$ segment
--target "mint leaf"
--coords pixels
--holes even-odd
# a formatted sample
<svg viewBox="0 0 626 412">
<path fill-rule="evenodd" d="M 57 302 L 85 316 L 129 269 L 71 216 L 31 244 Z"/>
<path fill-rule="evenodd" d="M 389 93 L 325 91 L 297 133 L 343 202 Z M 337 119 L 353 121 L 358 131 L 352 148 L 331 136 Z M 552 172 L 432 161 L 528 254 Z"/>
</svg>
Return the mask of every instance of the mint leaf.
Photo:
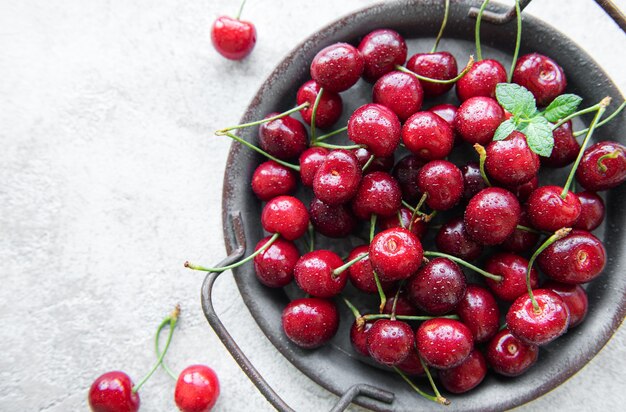
<svg viewBox="0 0 626 412">
<path fill-rule="evenodd" d="M 500 124 L 496 130 L 494 134 L 493 140 L 496 141 L 502 140 L 509 136 L 515 129 L 515 124 L 513 120 L 514 119 L 508 119 Z"/>
<path fill-rule="evenodd" d="M 531 92 L 519 85 L 511 83 L 500 83 L 496 85 L 496 97 L 501 106 L 512 114 L 517 117 L 520 116 L 527 118 L 533 117 L 537 111 L 535 99 Z"/>
<path fill-rule="evenodd" d="M 538 116 L 533 118 L 528 122 L 521 124 L 520 131 L 526 135 L 528 145 L 532 151 L 541 156 L 548 157 L 551 155 L 554 145 L 554 139 L 550 123 L 543 116 Z"/>
<path fill-rule="evenodd" d="M 549 122 L 555 123 L 575 112 L 582 101 L 581 97 L 574 94 L 563 94 L 554 99 L 546 109 L 543 115 Z"/>
</svg>

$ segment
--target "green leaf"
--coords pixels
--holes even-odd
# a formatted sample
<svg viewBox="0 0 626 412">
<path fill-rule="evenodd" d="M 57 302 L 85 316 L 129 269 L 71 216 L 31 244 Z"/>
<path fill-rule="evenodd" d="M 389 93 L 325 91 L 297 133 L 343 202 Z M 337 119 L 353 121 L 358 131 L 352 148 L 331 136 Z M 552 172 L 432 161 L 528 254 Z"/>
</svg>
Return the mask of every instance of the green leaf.
<svg viewBox="0 0 626 412">
<path fill-rule="evenodd" d="M 501 106 L 515 116 L 519 116 L 527 118 L 533 117 L 537 111 L 535 99 L 531 92 L 519 85 L 511 83 L 500 83 L 496 85 L 496 97 Z"/>
<path fill-rule="evenodd" d="M 502 140 L 509 136 L 515 129 L 515 124 L 513 120 L 514 119 L 508 119 L 500 124 L 496 130 L 494 134 L 493 140 L 496 141 Z"/>
<path fill-rule="evenodd" d="M 548 157 L 551 155 L 554 145 L 554 139 L 550 123 L 543 116 L 537 116 L 522 124 L 520 130 L 520 131 L 526 135 L 527 143 L 532 151 L 541 156 Z"/>
<path fill-rule="evenodd" d="M 543 115 L 549 122 L 555 123 L 564 118 L 574 113 L 582 101 L 581 97 L 574 94 L 563 94 L 554 99 L 546 109 Z"/>
</svg>

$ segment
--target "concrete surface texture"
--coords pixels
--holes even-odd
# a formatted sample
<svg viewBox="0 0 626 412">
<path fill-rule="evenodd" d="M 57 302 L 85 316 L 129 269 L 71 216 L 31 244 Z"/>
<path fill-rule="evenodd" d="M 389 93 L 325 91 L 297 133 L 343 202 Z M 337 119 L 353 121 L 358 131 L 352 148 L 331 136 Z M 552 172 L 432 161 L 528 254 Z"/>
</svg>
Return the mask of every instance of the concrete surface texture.
<svg viewBox="0 0 626 412">
<path fill-rule="evenodd" d="M 156 326 L 177 302 L 183 307 L 182 319 L 167 361 L 176 372 L 192 363 L 205 363 L 217 370 L 223 387 L 216 411 L 273 410 L 230 357 L 204 319 L 198 299 L 203 275 L 182 268 L 185 259 L 212 264 L 224 257 L 220 215 L 221 181 L 230 141 L 212 136 L 213 129 L 236 123 L 258 87 L 284 56 L 298 43 L 336 18 L 376 2 L 371 0 L 321 0 L 313 2 L 250 0 L 242 16 L 256 23 L 259 41 L 251 57 L 238 64 L 221 58 L 210 45 L 210 24 L 219 14 L 235 14 L 239 1 L 213 0 L 122 1 L 118 0 L 0 1 L 0 261 L 2 285 L 0 292 L 0 411 L 62 411 L 87 410 L 86 395 L 92 380 L 105 371 L 123 369 L 137 381 L 154 363 L 152 337 Z M 217 308 L 237 341 L 280 394 L 299 411 L 327 410 L 337 398 L 306 378 L 275 350 L 251 319 L 229 273 L 217 282 Z M 519 410 L 607 410 L 625 403 L 626 332 L 623 326 L 598 356 L 578 374 L 556 390 Z M 534 0 L 527 12 L 547 21 L 581 44 L 610 74 L 625 91 L 625 36 L 592 1 Z M 174 410 L 172 380 L 160 372 L 141 391 L 142 411 Z M 615 2 L 626 11 L 626 0 Z"/>
</svg>

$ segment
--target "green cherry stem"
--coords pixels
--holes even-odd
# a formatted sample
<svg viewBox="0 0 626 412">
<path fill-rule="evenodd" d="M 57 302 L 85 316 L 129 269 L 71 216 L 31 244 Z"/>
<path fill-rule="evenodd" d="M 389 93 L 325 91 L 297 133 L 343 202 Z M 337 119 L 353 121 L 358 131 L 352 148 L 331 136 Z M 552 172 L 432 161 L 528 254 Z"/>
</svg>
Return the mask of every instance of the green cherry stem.
<svg viewBox="0 0 626 412">
<path fill-rule="evenodd" d="M 564 186 L 561 194 L 561 198 L 564 199 L 566 197 L 575 175 L 577 169 L 584 154 L 584 152 L 596 127 L 597 123 L 605 111 L 607 106 L 610 104 L 611 98 L 606 96 L 601 102 L 597 104 L 597 112 L 592 121 L 590 125 L 589 130 L 582 143 L 577 157 L 568 176 L 567 180 Z"/>
<path fill-rule="evenodd" d="M 342 298 L 347 307 L 348 307 L 354 316 L 357 321 L 362 317 L 361 313 L 358 310 L 345 296 L 342 296 Z"/>
<path fill-rule="evenodd" d="M 404 286 L 405 280 L 402 280 L 398 286 L 398 288 L 394 297 L 394 301 L 392 305 L 391 315 L 390 319 L 392 320 L 396 320 L 396 309 L 399 296 L 403 286 Z"/>
<path fill-rule="evenodd" d="M 374 238 L 376 226 L 377 216 L 376 214 L 372 214 L 370 218 L 370 231 L 369 236 L 370 244 Z"/>
<path fill-rule="evenodd" d="M 347 126 L 346 126 L 339 129 L 326 134 L 321 136 L 317 137 L 316 142 L 319 142 L 324 140 L 328 138 L 341 133 L 345 131 L 347 131 Z"/>
<path fill-rule="evenodd" d="M 240 6 L 237 14 L 235 18 L 235 19 L 240 20 L 240 17 L 242 13 L 244 6 L 247 0 L 243 0 Z"/>
<path fill-rule="evenodd" d="M 571 232 L 572 228 L 563 228 L 558 230 L 552 235 L 544 241 L 544 242 L 534 253 L 529 261 L 526 273 L 526 282 L 528 294 L 531 300 L 535 313 L 540 313 L 541 311 L 535 299 L 530 282 L 530 274 L 535 260 L 545 249 L 558 240 L 559 240 L 566 236 Z"/>
<path fill-rule="evenodd" d="M 395 372 L 399 374 L 408 385 L 416 392 L 421 396 L 427 399 L 436 403 L 442 404 L 442 399 L 438 398 L 435 396 L 430 395 L 423 391 L 410 380 L 405 373 L 395 366 L 393 368 Z"/>
<path fill-rule="evenodd" d="M 313 252 L 315 249 L 315 230 L 312 224 L 310 222 L 308 226 L 309 244 L 309 252 Z"/>
<path fill-rule="evenodd" d="M 517 225 L 516 228 L 517 229 L 528 232 L 538 234 L 542 234 L 542 232 L 537 230 L 536 229 L 521 225 Z"/>
<path fill-rule="evenodd" d="M 419 213 L 421 208 L 426 200 L 428 196 L 429 195 L 425 192 L 421 197 L 412 213 L 411 219 L 409 225 L 408 230 L 411 231 L 414 220 L 415 219 L 417 214 Z"/>
<path fill-rule="evenodd" d="M 277 115 L 267 118 L 247 123 L 245 123 L 225 128 L 216 131 L 215 134 L 218 135 L 223 135 L 232 130 L 242 129 L 245 128 L 273 121 L 284 117 L 290 114 L 301 110 L 309 106 L 309 102 L 305 102 L 300 105 L 286 111 Z"/>
<path fill-rule="evenodd" d="M 604 125 L 613 119 L 622 112 L 622 111 L 626 105 L 626 101 L 624 101 L 612 114 L 608 116 L 596 125 L 596 128 L 600 127 Z M 574 132 L 573 134 L 576 138 L 577 137 L 584 134 L 588 132 L 589 128 L 586 128 L 579 131 Z"/>
<path fill-rule="evenodd" d="M 431 251 L 424 251 L 424 256 L 428 256 L 441 257 L 446 258 L 453 261 L 474 271 L 486 277 L 499 282 L 502 280 L 502 276 L 492 274 L 457 257 L 447 254 L 439 252 Z"/>
<path fill-rule="evenodd" d="M 369 252 L 361 255 L 360 255 L 341 266 L 333 270 L 333 272 L 332 276 L 335 277 L 339 276 L 342 273 L 354 264 L 365 258 L 369 256 Z"/>
<path fill-rule="evenodd" d="M 412 315 L 396 315 L 395 318 L 399 320 L 414 321 L 424 321 L 439 318 L 458 320 L 460 319 L 458 315 L 432 316 Z M 360 317 L 365 321 L 381 319 L 392 319 L 392 314 L 381 313 L 379 314 L 367 314 Z"/>
<path fill-rule="evenodd" d="M 451 79 L 445 80 L 436 79 L 423 76 L 416 73 L 410 70 L 403 66 L 399 65 L 395 66 L 396 70 L 413 75 L 413 76 L 422 81 L 431 83 L 444 84 L 448 84 L 455 83 L 461 78 L 470 70 L 474 63 L 474 59 L 471 55 L 467 64 L 463 70 L 455 77 Z"/>
<path fill-rule="evenodd" d="M 254 145 L 235 135 L 229 132 L 225 132 L 223 135 L 227 136 L 236 141 L 251 149 L 280 164 L 284 166 L 292 169 L 298 172 L 300 171 L 300 166 L 289 163 L 275 157 Z"/>
<path fill-rule="evenodd" d="M 162 363 L 165 356 L 169 348 L 172 338 L 178 319 L 180 312 L 180 307 L 177 305 L 170 315 L 164 320 L 164 324 L 166 321 L 169 325 L 169 331 L 165 346 L 163 352 L 159 356 L 156 363 L 148 373 L 148 374 L 141 379 L 132 389 L 132 393 L 137 393 L 142 386 L 143 386 Z"/>
<path fill-rule="evenodd" d="M 450 401 L 443 397 L 440 393 L 433 379 L 430 371 L 429 368 L 420 356 L 418 356 L 421 364 L 426 374 L 430 384 L 437 398 L 437 402 L 443 405 L 449 405 Z"/>
<path fill-rule="evenodd" d="M 602 173 L 606 173 L 607 169 L 606 165 L 604 165 L 603 161 L 607 159 L 615 159 L 619 157 L 622 153 L 622 151 L 620 150 L 616 150 L 614 151 L 609 153 L 602 156 L 598 159 L 597 164 L 598 170 Z"/>
<path fill-rule="evenodd" d="M 399 209 L 397 212 L 398 222 L 401 228 L 405 229 L 406 228 L 402 220 L 402 215 Z"/>
<path fill-rule="evenodd" d="M 210 268 L 200 266 L 185 262 L 184 266 L 193 270 L 203 271 L 208 272 L 222 272 L 238 267 L 251 260 L 258 255 L 266 250 L 278 239 L 280 235 L 276 232 L 262 247 L 257 250 L 247 257 L 241 260 L 230 265 L 214 268 Z"/>
<path fill-rule="evenodd" d="M 155 352 L 158 360 L 161 355 L 160 346 L 160 336 L 161 332 L 164 328 L 170 324 L 170 317 L 166 317 L 159 326 L 156 333 L 154 342 L 155 346 Z M 161 361 L 161 366 L 172 379 L 177 380 L 177 377 L 165 363 L 164 358 Z"/>
<path fill-rule="evenodd" d="M 374 155 L 371 155 L 368 160 L 362 168 L 362 171 L 364 171 L 370 166 L 373 161 L 375 157 Z"/>
<path fill-rule="evenodd" d="M 486 152 L 485 148 L 481 145 L 477 143 L 473 145 L 473 147 L 479 155 L 479 167 L 481 176 L 486 185 L 490 187 L 492 186 L 489 180 L 485 171 L 485 163 L 487 155 Z"/>
<path fill-rule="evenodd" d="M 380 302 L 379 308 L 379 312 L 382 313 L 387 302 L 387 298 L 382 286 L 380 279 L 376 271 L 372 271 L 379 296 Z M 370 218 L 370 228 L 369 239 L 371 243 L 375 235 L 377 216 L 376 214 L 372 214 Z"/>
<path fill-rule="evenodd" d="M 311 144 L 311 146 L 321 147 L 331 149 L 343 149 L 348 150 L 355 149 L 364 148 L 367 146 L 358 144 L 356 145 L 338 145 L 325 143 L 318 140 L 314 143 Z"/>
<path fill-rule="evenodd" d="M 480 36 L 480 29 L 482 17 L 484 11 L 486 7 L 490 0 L 484 0 L 481 6 L 478 14 L 476 18 L 475 31 L 475 41 L 476 49 L 477 61 L 482 61 L 482 54 Z"/>
<path fill-rule="evenodd" d="M 519 2 L 519 0 L 515 0 L 515 8 L 517 20 L 517 29 L 515 49 L 514 51 L 513 58 L 510 70 L 508 76 L 508 82 L 511 83 L 513 74 L 517 61 L 519 53 L 521 43 L 522 27 L 522 17 Z"/>
<path fill-rule="evenodd" d="M 445 4 L 444 15 L 442 23 L 438 34 L 433 47 L 431 51 L 431 53 L 435 53 L 436 52 L 441 38 L 442 38 L 445 28 L 446 27 L 449 14 L 450 2 L 450 0 L 445 0 Z"/>
<path fill-rule="evenodd" d="M 319 103 L 323 94 L 324 90 L 323 88 L 320 88 L 319 92 L 317 95 L 312 109 L 310 131 L 311 129 L 311 142 L 312 146 L 317 140 L 316 139 L 316 116 Z"/>
</svg>

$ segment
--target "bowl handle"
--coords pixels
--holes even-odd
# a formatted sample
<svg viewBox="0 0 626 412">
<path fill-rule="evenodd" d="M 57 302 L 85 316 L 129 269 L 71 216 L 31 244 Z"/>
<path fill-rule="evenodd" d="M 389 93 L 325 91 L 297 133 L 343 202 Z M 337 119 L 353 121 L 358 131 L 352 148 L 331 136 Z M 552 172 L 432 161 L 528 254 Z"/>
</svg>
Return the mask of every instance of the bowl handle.
<svg viewBox="0 0 626 412">
<path fill-rule="evenodd" d="M 207 320 L 226 348 L 237 363 L 267 400 L 280 412 L 295 412 L 271 387 L 248 359 L 229 333 L 219 318 L 213 305 L 212 292 L 215 280 L 222 272 L 207 273 L 201 289 L 201 298 L 203 311 Z M 362 395 L 388 404 L 394 401 L 394 394 L 390 392 L 365 384 L 357 384 L 349 388 L 343 394 L 331 410 L 331 412 L 337 412 L 345 410 L 355 397 Z M 216 266 L 219 267 L 231 264 L 243 257 L 246 249 L 246 240 L 241 215 L 238 211 L 230 214 L 232 225 L 231 229 L 234 236 L 236 247 L 226 258 Z"/>
<path fill-rule="evenodd" d="M 607 13 L 624 32 L 626 32 L 626 17 L 622 11 L 614 4 L 612 0 L 595 0 L 598 5 Z M 493 24 L 505 24 L 511 21 L 515 16 L 515 9 L 513 6 L 509 11 L 502 13 L 497 13 L 485 10 L 483 14 L 483 20 Z M 471 7 L 468 16 L 475 18 L 478 14 L 479 8 L 475 7 Z M 523 10 L 532 0 L 520 0 L 520 9 Z"/>
</svg>

